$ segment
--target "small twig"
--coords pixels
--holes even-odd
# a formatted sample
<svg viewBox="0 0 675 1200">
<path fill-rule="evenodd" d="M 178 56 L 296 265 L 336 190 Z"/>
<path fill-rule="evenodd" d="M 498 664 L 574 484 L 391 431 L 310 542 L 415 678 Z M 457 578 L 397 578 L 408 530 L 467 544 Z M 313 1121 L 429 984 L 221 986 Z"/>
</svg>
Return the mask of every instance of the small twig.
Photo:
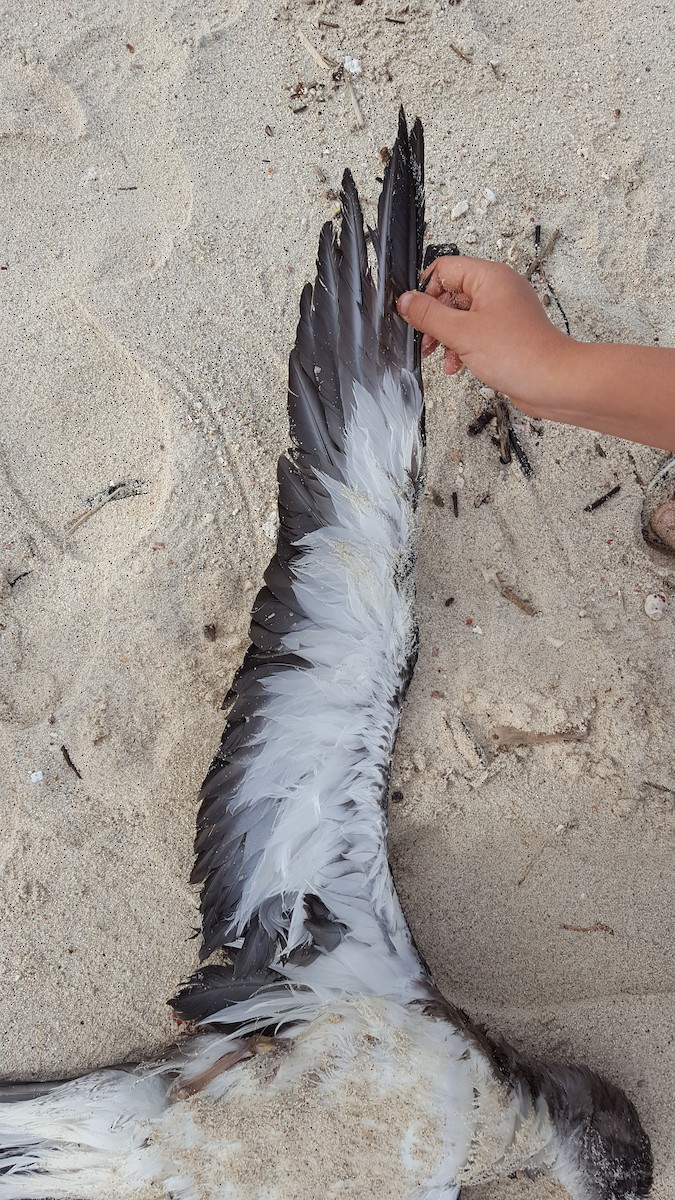
<svg viewBox="0 0 675 1200">
<path fill-rule="evenodd" d="M 526 478 L 530 478 L 533 473 L 533 469 L 523 447 L 518 438 L 509 417 L 508 424 L 508 432 L 510 444 L 515 454 L 522 471 Z"/>
<path fill-rule="evenodd" d="M 549 847 L 550 843 L 545 841 L 530 861 L 523 874 L 517 883 L 518 888 L 522 885 L 528 876 L 534 866 L 539 860 L 544 851 Z"/>
<path fill-rule="evenodd" d="M 543 269 L 543 263 L 550 255 L 560 237 L 560 229 L 554 229 L 543 249 L 540 251 L 541 225 L 535 225 L 535 257 L 525 273 L 525 277 L 530 280 L 535 273 L 539 273 L 543 281 L 555 303 L 563 319 L 568 337 L 570 333 L 570 325 L 566 314 L 551 283 L 548 279 Z"/>
<path fill-rule="evenodd" d="M 511 462 L 510 439 L 509 432 L 510 420 L 506 403 L 502 398 L 497 398 L 494 403 L 498 442 L 500 453 L 500 460 L 504 466 Z"/>
<path fill-rule="evenodd" d="M 467 431 L 468 435 L 474 437 L 481 433 L 486 427 L 495 417 L 495 412 L 493 406 L 489 405 L 482 410 L 482 411 L 469 425 Z"/>
<path fill-rule="evenodd" d="M 21 580 L 25 578 L 32 573 L 31 570 L 27 570 L 20 573 L 12 579 L 8 581 L 9 587 L 12 588 Z"/>
<path fill-rule="evenodd" d="M 542 269 L 540 269 L 540 274 L 562 317 L 564 322 L 567 335 L 570 336 L 570 326 L 569 321 L 565 312 L 552 285 Z"/>
<path fill-rule="evenodd" d="M 344 78 L 345 85 L 350 98 L 356 119 L 356 127 L 360 129 L 365 128 L 365 121 L 352 81 L 348 73 L 345 73 Z"/>
<path fill-rule="evenodd" d="M 468 64 L 472 65 L 473 62 L 472 58 L 469 57 L 462 51 L 453 43 L 449 43 L 451 50 L 461 59 Z"/>
<path fill-rule="evenodd" d="M 527 599 L 521 596 L 509 585 L 503 582 L 497 574 L 497 578 L 500 594 L 504 598 L 529 616 L 536 616 L 538 611 L 534 605 Z"/>
<path fill-rule="evenodd" d="M 458 492 L 453 490 L 452 495 L 452 501 L 454 517 L 458 518 L 459 513 L 458 504 Z"/>
<path fill-rule="evenodd" d="M 604 494 L 602 495 L 592 502 L 585 506 L 583 511 L 589 513 L 594 511 L 606 503 L 606 502 L 620 491 L 620 484 L 617 484 Z"/>
<path fill-rule="evenodd" d="M 67 528 L 67 533 L 72 534 L 93 515 L 101 510 L 105 505 L 113 500 L 130 498 L 145 494 L 148 485 L 141 481 L 133 481 L 129 483 L 121 482 L 115 485 L 111 485 L 105 493 L 91 501 L 91 506 L 72 521 Z"/>
<path fill-rule="evenodd" d="M 519 887 L 523 884 L 534 866 L 539 860 L 546 849 L 553 847 L 554 842 L 547 839 L 542 844 L 537 852 L 533 856 L 520 879 L 518 880 L 517 885 Z M 575 822 L 569 822 L 556 832 L 563 834 L 577 827 Z"/>
<path fill-rule="evenodd" d="M 525 277 L 530 280 L 533 274 L 537 272 L 545 261 L 550 255 L 556 244 L 560 236 L 560 229 L 554 229 L 544 247 L 540 252 L 535 241 L 535 248 L 536 252 L 535 257 L 525 273 Z"/>
<path fill-rule="evenodd" d="M 138 185 L 132 185 L 130 186 L 121 186 L 116 189 L 119 191 L 129 191 L 138 190 Z"/>
<path fill-rule="evenodd" d="M 652 781 L 644 780 L 643 785 L 651 788 L 657 791 L 668 794 L 675 795 L 675 789 Z"/>
<path fill-rule="evenodd" d="M 325 28 L 336 29 L 341 28 L 339 24 L 334 22 L 328 21 L 320 17 L 317 22 L 317 26 L 320 28 Z"/>
<path fill-rule="evenodd" d="M 298 29 L 297 34 L 298 39 L 319 67 L 326 70 L 332 70 L 339 65 L 336 60 L 326 58 L 313 46 L 302 30 Z"/>
<path fill-rule="evenodd" d="M 389 16 L 385 16 L 384 21 L 398 25 L 404 25 L 407 23 L 402 19 Z"/>
<path fill-rule="evenodd" d="M 592 926 L 584 927 L 568 924 L 562 924 L 561 928 L 565 930 L 580 933 L 585 933 L 602 932 L 614 936 L 614 930 L 609 926 L 601 922 L 595 922 Z"/>
<path fill-rule="evenodd" d="M 80 780 L 83 778 L 79 770 L 74 763 L 65 745 L 61 745 L 60 748 L 64 759 L 66 763 L 72 770 Z"/>
</svg>

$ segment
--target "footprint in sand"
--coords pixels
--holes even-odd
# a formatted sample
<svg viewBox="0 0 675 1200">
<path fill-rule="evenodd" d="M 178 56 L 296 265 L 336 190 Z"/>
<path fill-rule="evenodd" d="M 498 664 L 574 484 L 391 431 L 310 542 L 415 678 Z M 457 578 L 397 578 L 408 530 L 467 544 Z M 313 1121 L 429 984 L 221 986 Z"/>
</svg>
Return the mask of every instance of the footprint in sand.
<svg viewBox="0 0 675 1200">
<path fill-rule="evenodd" d="M 4 343 L 13 349 L 4 378 L 4 400 L 11 413 L 0 452 L 0 566 L 5 575 L 0 595 L 0 720 L 32 725 L 82 685 L 105 626 L 110 581 L 120 572 L 109 565 L 124 562 L 148 544 L 165 501 L 172 465 L 164 408 L 157 385 L 88 307 L 90 288 L 152 273 L 170 256 L 175 238 L 190 220 L 192 187 L 173 137 L 175 95 L 186 66 L 184 56 L 169 35 L 133 41 L 119 29 L 98 29 L 73 40 L 47 66 L 18 51 L 0 69 L 0 167 L 11 184 L 13 203 L 7 218 Z"/>
<path fill-rule="evenodd" d="M 64 695 L 81 686 L 99 637 L 106 606 L 112 564 L 142 556 L 163 509 L 172 466 L 162 407 L 155 386 L 138 368 L 134 361 L 77 303 L 62 306 L 38 357 L 18 361 L 8 382 L 14 419 L 7 423 L 0 459 L 0 548 L 5 584 L 0 606 L 0 719 L 30 724 L 52 711 Z M 81 649 L 89 646 L 85 662 Z"/>
</svg>

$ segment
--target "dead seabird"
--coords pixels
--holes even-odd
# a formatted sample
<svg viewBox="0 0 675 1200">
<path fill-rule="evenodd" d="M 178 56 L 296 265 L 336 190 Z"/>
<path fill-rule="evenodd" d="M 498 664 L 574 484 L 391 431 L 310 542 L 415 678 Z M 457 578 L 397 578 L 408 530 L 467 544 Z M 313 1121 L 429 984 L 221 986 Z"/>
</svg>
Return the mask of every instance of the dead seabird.
<svg viewBox="0 0 675 1200">
<path fill-rule="evenodd" d="M 649 1194 L 652 1172 L 650 1143 L 625 1093 L 584 1067 L 535 1063 L 490 1036 L 440 995 L 414 945 L 394 888 L 386 853 L 386 787 L 401 707 L 416 657 L 413 581 L 415 513 L 423 476 L 424 424 L 419 338 L 395 313 L 394 298 L 417 285 L 423 240 L 423 138 L 419 121 L 409 134 L 402 113 L 371 239 L 377 261 L 376 281 L 371 276 L 361 210 L 352 176 L 344 174 L 339 242 L 330 223 L 321 232 L 316 283 L 303 289 L 296 343 L 290 358 L 289 412 L 293 450 L 278 463 L 280 530 L 277 548 L 253 608 L 250 647 L 232 685 L 230 713 L 221 744 L 202 789 L 193 879 L 201 884 L 202 962 L 218 951 L 227 961 L 199 969 L 171 1003 L 179 1016 L 202 1026 L 158 1062 L 101 1070 L 63 1084 L 3 1086 L 0 1105 L 0 1199 L 158 1200 L 314 1200 L 318 1197 L 456 1200 L 461 1185 L 528 1168 L 548 1168 L 577 1200 L 637 1200 Z"/>
</svg>

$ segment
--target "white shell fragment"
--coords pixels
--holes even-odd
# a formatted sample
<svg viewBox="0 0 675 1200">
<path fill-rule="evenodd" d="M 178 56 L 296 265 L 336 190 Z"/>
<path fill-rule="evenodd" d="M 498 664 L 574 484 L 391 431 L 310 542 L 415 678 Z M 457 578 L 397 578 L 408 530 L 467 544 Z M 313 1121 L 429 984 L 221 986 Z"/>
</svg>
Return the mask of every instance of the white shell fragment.
<svg viewBox="0 0 675 1200">
<path fill-rule="evenodd" d="M 498 198 L 495 192 L 489 187 L 485 187 L 484 192 L 489 204 L 493 205 L 497 203 Z"/>
<path fill-rule="evenodd" d="M 35 783 L 43 781 L 44 777 L 42 770 L 36 770 L 38 771 L 31 772 L 30 779 L 32 783 Z"/>
<path fill-rule="evenodd" d="M 469 209 L 469 202 L 465 200 L 459 202 L 452 208 L 450 216 L 452 220 L 457 219 L 467 213 Z"/>
<path fill-rule="evenodd" d="M 344 59 L 344 67 L 350 75 L 359 76 L 362 72 L 362 67 L 359 59 L 358 59 L 347 54 Z"/>
<path fill-rule="evenodd" d="M 652 593 L 646 597 L 644 605 L 644 610 L 647 616 L 653 620 L 660 620 L 663 618 L 667 604 L 666 596 L 662 593 Z"/>
</svg>

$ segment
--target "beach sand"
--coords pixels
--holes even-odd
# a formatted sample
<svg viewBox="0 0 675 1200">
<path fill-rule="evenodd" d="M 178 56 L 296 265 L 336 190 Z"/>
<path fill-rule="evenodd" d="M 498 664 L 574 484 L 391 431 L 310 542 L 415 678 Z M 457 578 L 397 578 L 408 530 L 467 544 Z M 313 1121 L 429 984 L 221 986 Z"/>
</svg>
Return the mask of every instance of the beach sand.
<svg viewBox="0 0 675 1200">
<path fill-rule="evenodd" d="M 560 235 L 544 269 L 575 337 L 674 344 L 672 18 L 667 6 L 616 0 L 458 0 L 174 3 L 45 5 L 28 0 L 4 14 L 0 74 L 0 283 L 3 402 L 0 418 L 0 734 L 5 781 L 0 823 L 0 1071 L 4 1077 L 52 1077 L 156 1050 L 177 1033 L 165 1001 L 196 962 L 197 898 L 188 884 L 197 792 L 223 729 L 220 705 L 245 648 L 249 606 L 274 546 L 275 459 L 287 443 L 286 367 L 302 284 L 311 276 L 320 225 L 334 214 L 342 170 L 351 167 L 372 223 L 382 170 L 381 148 L 392 143 L 399 102 L 425 122 L 429 237 L 525 269 L 534 254 L 534 227 Z M 623 1085 L 635 1099 L 655 1145 L 658 1200 L 675 1198 L 673 1127 L 673 919 L 675 562 L 648 549 L 638 531 L 643 489 L 667 455 L 610 438 L 516 418 L 534 475 L 501 464 L 489 430 L 472 439 L 466 429 L 483 402 L 470 375 L 449 381 L 433 361 L 426 366 L 429 458 L 418 567 L 421 656 L 406 706 L 396 755 L 390 853 L 406 914 L 442 989 L 475 1016 L 534 1052 L 583 1059 Z M 561 1195 L 553 1186 L 523 1178 L 468 1192 L 481 1200 Z M 320 55 L 351 64 L 362 129 L 347 86 L 310 54 L 299 30 Z M 658 590 L 671 601 L 660 623 L 644 614 L 645 597 Z M 620 492 L 590 514 L 584 507 L 619 483 Z"/>
</svg>

